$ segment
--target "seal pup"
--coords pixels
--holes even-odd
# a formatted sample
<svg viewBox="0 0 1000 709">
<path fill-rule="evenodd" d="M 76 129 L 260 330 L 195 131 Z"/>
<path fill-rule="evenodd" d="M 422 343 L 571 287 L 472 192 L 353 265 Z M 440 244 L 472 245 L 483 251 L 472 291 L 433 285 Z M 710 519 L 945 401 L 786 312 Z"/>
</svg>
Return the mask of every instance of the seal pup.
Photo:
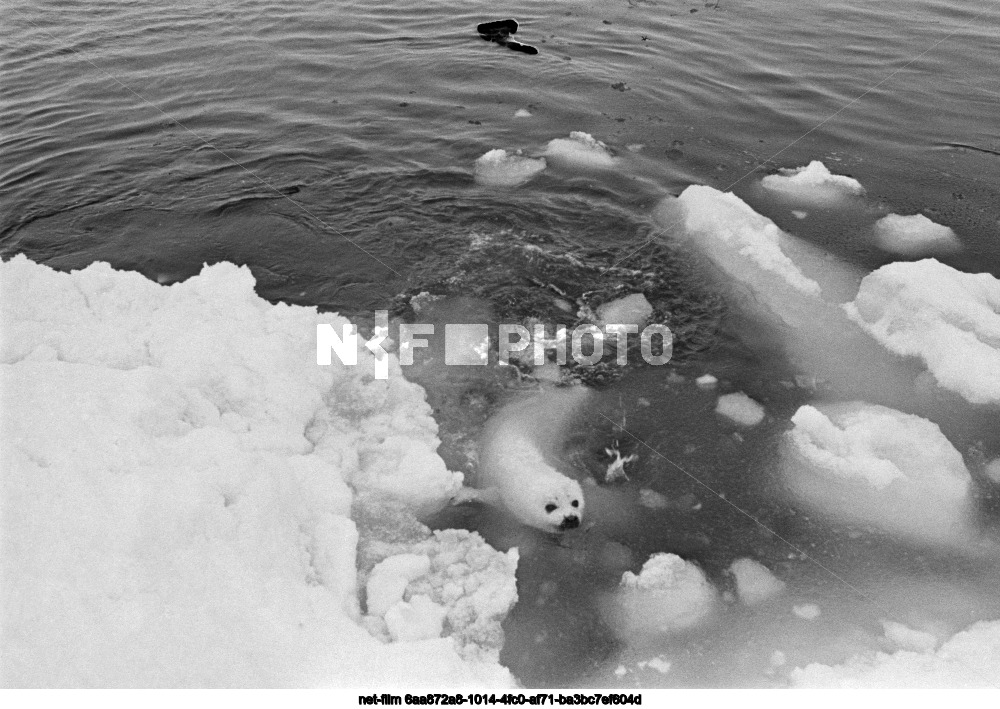
<svg viewBox="0 0 1000 709">
<path fill-rule="evenodd" d="M 549 532 L 562 532 L 579 527 L 583 519 L 585 502 L 580 483 L 556 469 L 551 461 L 557 460 L 567 427 L 592 392 L 584 385 L 545 390 L 526 399 L 505 406 L 493 416 L 487 424 L 480 448 L 479 487 L 483 490 L 480 499 L 497 501 L 522 523 Z"/>
</svg>

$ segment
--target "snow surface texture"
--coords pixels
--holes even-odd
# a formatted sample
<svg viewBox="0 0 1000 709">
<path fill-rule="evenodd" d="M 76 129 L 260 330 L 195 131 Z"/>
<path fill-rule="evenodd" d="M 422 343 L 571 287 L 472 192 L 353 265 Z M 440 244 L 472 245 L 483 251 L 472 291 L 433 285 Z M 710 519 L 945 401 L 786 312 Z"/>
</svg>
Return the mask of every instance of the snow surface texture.
<svg viewBox="0 0 1000 709">
<path fill-rule="evenodd" d="M 830 666 L 815 663 L 793 670 L 791 677 L 793 684 L 800 687 L 937 688 L 994 687 L 999 685 L 997 670 L 1000 665 L 1000 620 L 975 623 L 946 642 L 935 652 L 931 650 L 921 651 L 902 649 L 891 654 L 883 652 L 860 654 L 840 665 Z"/>
<path fill-rule="evenodd" d="M 749 558 L 741 558 L 733 562 L 728 571 L 735 577 L 738 597 L 743 604 L 753 606 L 766 602 L 782 594 L 785 588 L 785 584 L 774 576 L 765 566 Z"/>
<path fill-rule="evenodd" d="M 767 176 L 762 179 L 761 183 L 764 188 L 793 198 L 797 201 L 816 204 L 830 204 L 851 196 L 864 196 L 866 192 L 862 185 L 856 180 L 846 176 L 833 174 L 821 161 L 811 161 L 807 166 L 780 170 L 780 174 Z"/>
<path fill-rule="evenodd" d="M 546 168 L 546 162 L 544 158 L 534 159 L 510 153 L 502 149 L 495 149 L 486 153 L 476 160 L 474 176 L 476 182 L 483 185 L 498 187 L 514 187 L 525 183 Z"/>
<path fill-rule="evenodd" d="M 623 574 L 620 586 L 608 607 L 612 627 L 627 641 L 636 642 L 644 638 L 651 639 L 687 629 L 706 620 L 717 606 L 717 593 L 698 566 L 670 553 L 653 554 L 646 562 L 638 575 L 628 571 Z"/>
<path fill-rule="evenodd" d="M 885 251 L 909 257 L 920 257 L 935 254 L 948 254 L 960 250 L 961 243 L 951 228 L 938 224 L 921 214 L 906 216 L 891 214 L 875 222 L 875 243 Z"/>
<path fill-rule="evenodd" d="M 384 644 L 362 628 L 357 572 L 359 529 L 352 517 L 356 492 L 422 515 L 444 504 L 462 481 L 437 457 L 436 427 L 420 388 L 406 381 L 391 358 L 389 380 L 374 380 L 374 359 L 362 346 L 357 367 L 316 365 L 316 323 L 345 324 L 344 318 L 303 307 L 269 304 L 253 293 L 254 280 L 248 269 L 220 263 L 185 282 L 166 287 L 100 263 L 67 275 L 18 257 L 0 266 L 3 307 L 2 379 L 3 383 L 3 679 L 7 686 L 426 686 L 510 684 L 510 674 L 494 662 L 499 620 L 514 600 L 514 557 L 494 551 L 469 532 L 431 533 L 425 528 L 395 553 L 419 554 L 431 560 L 426 586 L 443 558 L 454 559 L 457 589 L 447 598 L 411 581 L 406 592 L 427 596 L 454 620 L 438 639 Z M 489 619 L 462 615 L 475 600 L 477 582 L 499 586 Z M 486 648 L 483 660 L 471 659 L 476 639 Z"/>
<path fill-rule="evenodd" d="M 954 391 L 975 404 L 1000 404 L 1000 280 L 989 274 L 969 274 L 958 271 L 933 259 L 894 263 L 882 267 L 864 278 L 856 299 L 845 307 L 848 316 L 888 349 L 898 355 L 920 357 L 941 387 Z"/>
<path fill-rule="evenodd" d="M 740 426 L 751 427 L 755 426 L 763 420 L 765 415 L 764 408 L 757 402 L 742 392 L 737 392 L 720 396 L 715 409 L 717 414 Z"/>
<path fill-rule="evenodd" d="M 970 476 L 961 455 L 944 436 L 937 425 L 925 419 L 884 407 L 854 402 L 823 407 L 803 406 L 792 417 L 793 429 L 789 432 L 784 467 L 789 490 L 798 500 L 822 513 L 844 521 L 875 526 L 885 531 L 921 541 L 946 543 L 968 539 L 970 532 Z"/>
<path fill-rule="evenodd" d="M 570 132 L 569 138 L 559 138 L 551 140 L 546 146 L 545 155 L 553 160 L 574 168 L 596 170 L 613 168 L 619 160 L 613 156 L 605 144 L 587 133 L 578 131 Z"/>
</svg>

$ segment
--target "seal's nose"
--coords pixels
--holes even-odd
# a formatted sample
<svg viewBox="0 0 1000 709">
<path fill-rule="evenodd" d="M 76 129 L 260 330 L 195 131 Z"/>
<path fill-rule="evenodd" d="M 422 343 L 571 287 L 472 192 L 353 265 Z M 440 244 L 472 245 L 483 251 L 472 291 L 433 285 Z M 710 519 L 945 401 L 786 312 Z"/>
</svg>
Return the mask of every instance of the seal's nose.
<svg viewBox="0 0 1000 709">
<path fill-rule="evenodd" d="M 563 530 L 573 529 L 579 527 L 580 523 L 579 516 L 571 516 L 565 517 L 563 521 L 560 525 L 560 529 Z"/>
</svg>

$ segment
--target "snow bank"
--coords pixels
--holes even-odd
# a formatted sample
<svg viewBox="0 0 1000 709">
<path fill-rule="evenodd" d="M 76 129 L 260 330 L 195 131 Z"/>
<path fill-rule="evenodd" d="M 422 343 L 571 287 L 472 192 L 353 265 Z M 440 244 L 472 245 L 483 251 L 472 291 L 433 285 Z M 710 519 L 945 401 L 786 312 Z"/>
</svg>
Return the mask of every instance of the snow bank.
<svg viewBox="0 0 1000 709">
<path fill-rule="evenodd" d="M 883 250 L 909 257 L 918 257 L 933 254 L 943 254 L 952 253 L 961 249 L 961 243 L 951 228 L 935 223 L 925 216 L 920 214 L 905 216 L 891 214 L 875 222 L 875 243 Z"/>
<path fill-rule="evenodd" d="M 951 638 L 936 651 L 924 651 L 900 650 L 891 654 L 880 652 L 858 655 L 839 665 L 831 666 L 814 663 L 791 671 L 792 684 L 799 687 L 910 688 L 944 688 L 997 687 L 1000 683 L 1000 621 L 977 622 Z"/>
<path fill-rule="evenodd" d="M 607 609 L 611 626 L 623 639 L 635 642 L 687 629 L 707 619 L 717 607 L 717 593 L 698 566 L 670 553 L 653 554 L 646 562 L 638 575 L 631 572 L 624 572 L 619 587 Z"/>
<path fill-rule="evenodd" d="M 946 542 L 968 538 L 969 533 L 970 495 L 971 478 L 960 455 L 933 422 L 888 408 L 855 402 L 817 408 L 803 405 L 792 418 L 793 428 L 787 435 L 784 467 L 787 484 L 794 497 L 804 504 L 839 520 L 876 526 L 885 531 L 921 541 Z"/>
<path fill-rule="evenodd" d="M 817 204 L 829 204 L 851 196 L 864 196 L 866 192 L 862 185 L 856 180 L 846 176 L 833 174 L 821 161 L 812 161 L 805 167 L 781 169 L 778 174 L 764 177 L 760 183 L 764 188 L 793 198 L 799 201 Z"/>
<path fill-rule="evenodd" d="M 899 355 L 920 357 L 941 387 L 954 391 L 975 404 L 1000 404 L 1000 280 L 989 274 L 969 274 L 958 271 L 933 259 L 920 261 L 888 264 L 865 277 L 855 301 L 844 306 L 848 316 L 889 350 Z"/>
<path fill-rule="evenodd" d="M 546 146 L 545 155 L 559 162 L 573 167 L 585 169 L 607 169 L 615 166 L 618 161 L 611 153 L 605 144 L 587 133 L 578 131 L 570 132 L 569 138 L 559 138 L 551 140 Z"/>
<path fill-rule="evenodd" d="M 437 456 L 436 427 L 420 388 L 403 379 L 393 359 L 388 380 L 374 380 L 374 358 L 362 347 L 357 367 L 316 365 L 316 324 L 329 322 L 339 331 L 345 319 L 310 308 L 270 304 L 255 295 L 250 271 L 226 263 L 205 268 L 198 277 L 167 287 L 101 263 L 67 275 L 18 257 L 0 266 L 3 307 L 2 377 L 3 561 L 3 684 L 10 686 L 424 686 L 509 684 L 510 675 L 495 662 L 463 660 L 456 637 L 384 644 L 361 627 L 356 564 L 359 535 L 351 510 L 356 490 L 423 514 L 443 504 L 462 482 Z M 507 560 L 480 542 L 458 547 L 458 554 Z M 435 558 L 428 549 L 402 549 L 406 552 Z M 439 555 L 454 547 L 434 538 Z"/>
<path fill-rule="evenodd" d="M 486 153 L 476 160 L 475 165 L 474 178 L 477 183 L 488 186 L 501 187 L 511 187 L 523 184 L 546 168 L 546 162 L 544 158 L 534 159 L 511 153 L 502 149 L 495 149 Z"/>
<path fill-rule="evenodd" d="M 785 588 L 785 583 L 776 578 L 765 566 L 749 558 L 741 558 L 733 562 L 729 570 L 736 580 L 737 594 L 741 602 L 749 606 L 759 605 L 782 594 Z"/>
<path fill-rule="evenodd" d="M 720 396 L 715 409 L 717 414 L 740 426 L 751 427 L 758 425 L 764 418 L 766 412 L 760 404 L 742 392 L 737 392 Z"/>
</svg>

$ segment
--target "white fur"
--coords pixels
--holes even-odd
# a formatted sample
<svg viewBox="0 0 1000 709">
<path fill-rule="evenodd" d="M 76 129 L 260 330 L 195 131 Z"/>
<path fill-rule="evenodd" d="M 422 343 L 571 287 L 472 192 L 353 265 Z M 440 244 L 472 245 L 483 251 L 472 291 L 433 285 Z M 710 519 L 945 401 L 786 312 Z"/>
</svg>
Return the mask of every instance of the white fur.
<svg viewBox="0 0 1000 709">
<path fill-rule="evenodd" d="M 558 532 L 573 528 L 582 522 L 585 502 L 581 487 L 577 482 L 556 470 L 546 459 L 545 452 L 559 441 L 564 427 L 579 402 L 589 394 L 581 386 L 572 390 L 547 393 L 508 407 L 497 414 L 488 426 L 480 458 L 481 467 L 480 487 L 495 488 L 504 507 L 521 522 L 545 531 Z"/>
</svg>

